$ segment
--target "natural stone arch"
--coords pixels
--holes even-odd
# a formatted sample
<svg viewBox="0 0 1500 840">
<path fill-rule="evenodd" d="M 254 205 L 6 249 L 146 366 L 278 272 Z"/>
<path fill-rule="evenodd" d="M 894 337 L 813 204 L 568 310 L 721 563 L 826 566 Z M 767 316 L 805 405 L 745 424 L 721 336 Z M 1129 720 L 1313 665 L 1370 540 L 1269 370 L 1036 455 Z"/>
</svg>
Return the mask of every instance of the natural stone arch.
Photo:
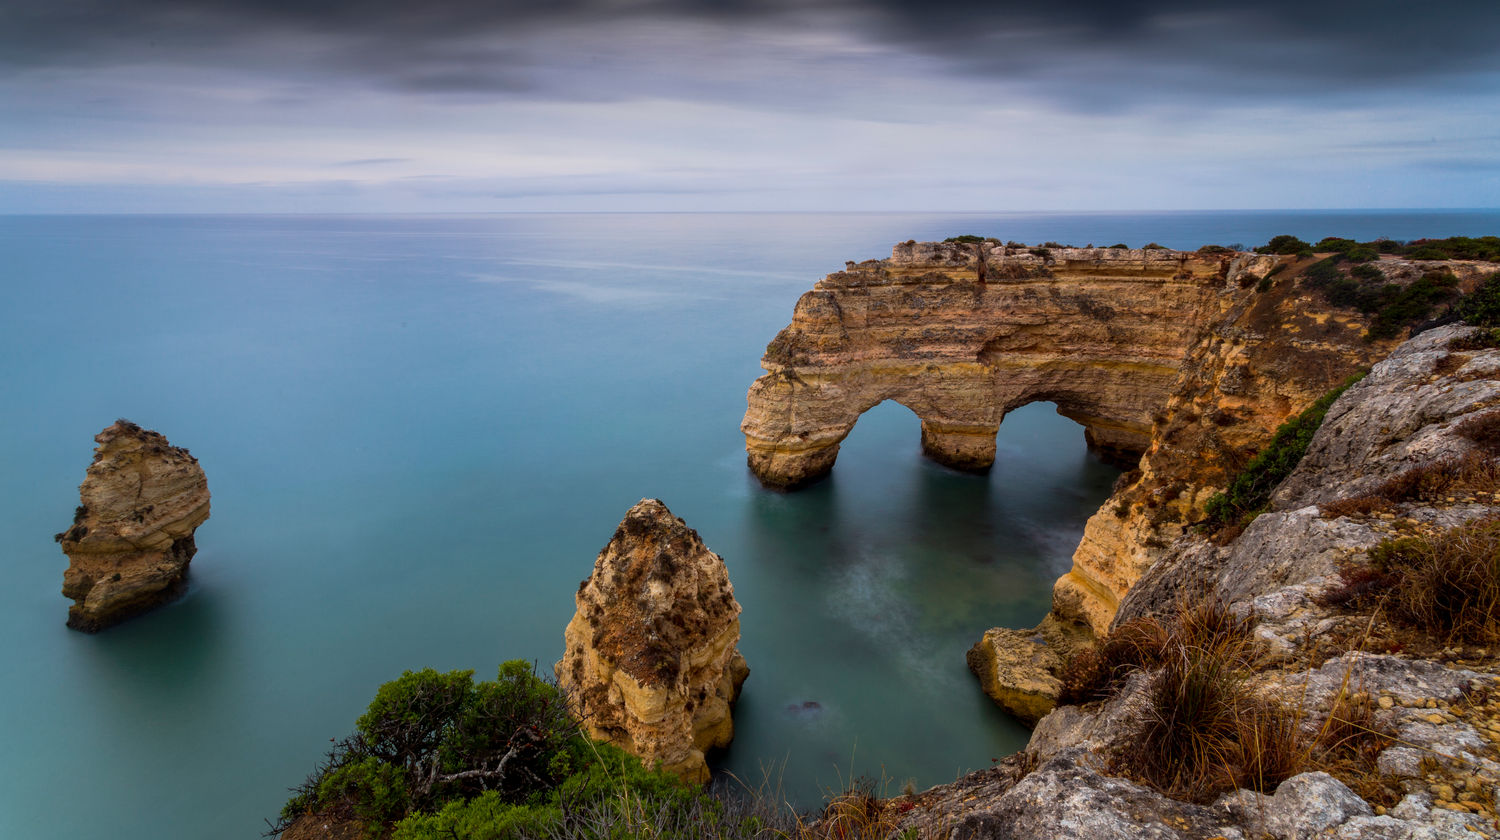
<svg viewBox="0 0 1500 840">
<path fill-rule="evenodd" d="M 1252 270 L 1265 272 L 1274 258 L 1131 249 L 1010 249 L 994 241 L 977 246 L 914 242 L 896 246 L 891 259 L 854 264 L 825 278 L 797 302 L 792 323 L 769 344 L 761 365 L 768 372 L 751 386 L 744 423 L 749 467 L 768 486 L 791 489 L 821 478 L 833 467 L 840 444 L 862 412 L 889 398 L 909 407 L 921 419 L 923 451 L 934 460 L 961 469 L 984 472 L 994 464 L 996 433 L 1006 412 L 1034 401 L 1054 401 L 1062 414 L 1082 424 L 1091 447 L 1118 462 L 1135 460 L 1148 445 L 1152 415 L 1164 406 L 1188 349 Z"/>
</svg>

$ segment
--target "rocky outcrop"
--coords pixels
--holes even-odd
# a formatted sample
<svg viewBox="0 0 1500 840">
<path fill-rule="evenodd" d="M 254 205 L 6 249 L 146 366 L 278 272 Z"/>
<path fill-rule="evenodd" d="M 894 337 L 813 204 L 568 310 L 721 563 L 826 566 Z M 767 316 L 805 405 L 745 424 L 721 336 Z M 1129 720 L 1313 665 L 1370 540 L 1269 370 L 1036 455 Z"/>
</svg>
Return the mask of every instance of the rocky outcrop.
<svg viewBox="0 0 1500 840">
<path fill-rule="evenodd" d="M 1500 779 L 1500 657 L 1494 649 L 1451 647 L 1416 635 L 1388 636 L 1386 614 L 1338 598 L 1344 571 L 1385 538 L 1426 535 L 1476 519 L 1500 516 L 1500 487 L 1482 477 L 1500 469 L 1489 422 L 1500 403 L 1500 349 L 1484 349 L 1472 327 L 1436 328 L 1402 344 L 1333 404 L 1300 464 L 1275 492 L 1271 509 L 1222 546 L 1189 530 L 1165 546 L 1120 604 L 1116 623 L 1171 611 L 1188 592 L 1220 601 L 1249 623 L 1260 651 L 1244 684 L 1248 692 L 1291 711 L 1300 737 L 1310 743 L 1323 732 L 1337 704 L 1364 697 L 1371 714 L 1366 730 L 1385 733 L 1371 764 L 1354 772 L 1362 788 L 1392 794 L 1381 803 L 1367 802 L 1331 773 L 1312 768 L 1263 793 L 1236 790 L 1205 806 L 1176 801 L 1134 781 L 1106 775 L 1115 757 L 1136 748 L 1158 673 L 1135 670 L 1109 698 L 1086 706 L 1060 706 L 1040 721 L 1025 752 L 991 769 L 910 798 L 899 806 L 900 826 L 916 828 L 920 836 L 1033 838 L 1236 837 L 1253 838 L 1464 837 L 1494 834 Z M 1469 474 L 1479 485 L 1440 494 L 1390 497 L 1373 511 L 1355 503 L 1391 478 L 1487 458 L 1490 468 Z"/>
<path fill-rule="evenodd" d="M 1188 253 L 1161 249 L 1023 248 L 988 241 L 978 244 L 909 242 L 895 247 L 891 259 L 853 264 L 824 278 L 796 304 L 792 323 L 771 342 L 761 362 L 767 373 L 751 386 L 743 425 L 750 469 L 769 487 L 794 488 L 825 476 L 860 414 L 884 400 L 896 400 L 919 415 L 924 453 L 941 463 L 964 470 L 986 470 L 994 463 L 996 431 L 1008 411 L 1034 401 L 1054 401 L 1059 412 L 1082 424 L 1093 449 L 1130 464 L 1150 445 L 1153 414 L 1165 404 L 1189 350 L 1240 289 L 1269 273 L 1280 258 L 1249 254 Z"/>
<path fill-rule="evenodd" d="M 1186 527 L 1202 518 L 1203 503 L 1269 440 L 1277 427 L 1352 374 L 1384 357 L 1397 341 L 1367 341 L 1368 316 L 1329 304 L 1294 279 L 1312 260 L 1232 252 L 1011 247 L 989 239 L 980 243 L 905 243 L 895 247 L 890 259 L 852 263 L 816 284 L 797 304 L 791 324 L 771 342 L 761 363 L 767 372 L 751 386 L 743 425 L 750 469 L 768 486 L 792 489 L 826 475 L 860 413 L 887 399 L 896 400 L 920 416 L 923 451 L 939 462 L 962 469 L 987 470 L 994 462 L 996 431 L 1006 412 L 1030 402 L 1053 401 L 1060 412 L 1083 425 L 1092 448 L 1132 468 L 1088 524 L 1071 566 L 1054 588 L 1053 616 L 1098 634 L 1109 626 L 1124 595 Z M 1453 272 L 1464 287 L 1495 268 L 1488 263 L 1381 260 L 1378 268 L 1391 282 L 1408 283 L 1435 267 Z"/>
<path fill-rule="evenodd" d="M 728 745 L 734 735 L 731 708 L 750 669 L 737 650 L 740 607 L 734 596 L 723 559 L 706 547 L 700 537 L 659 500 L 646 499 L 633 506 L 597 558 L 592 575 L 581 583 L 576 598 L 577 610 L 565 633 L 565 654 L 555 668 L 560 686 L 572 699 L 592 736 L 612 743 L 694 784 L 710 778 L 704 755 L 707 750 Z"/>
<path fill-rule="evenodd" d="M 1039 627 L 1029 630 L 991 628 L 967 653 L 966 660 L 970 670 L 978 678 L 982 690 L 1001 707 L 1027 724 L 1035 724 L 1055 707 L 1061 688 L 1061 675 L 1067 656 L 1079 646 L 1089 642 L 1087 635 L 1078 632 L 1074 626 L 1061 623 L 1050 616 Z"/>
<path fill-rule="evenodd" d="M 80 504 L 71 527 L 56 537 L 70 562 L 64 575 L 63 594 L 76 602 L 69 608 L 68 627 L 93 633 L 170 601 L 183 591 L 189 563 L 196 552 L 194 532 L 210 515 L 210 496 L 203 470 L 187 449 L 170 445 L 164 436 L 121 419 L 94 437 L 98 445 L 80 489 Z"/>
</svg>

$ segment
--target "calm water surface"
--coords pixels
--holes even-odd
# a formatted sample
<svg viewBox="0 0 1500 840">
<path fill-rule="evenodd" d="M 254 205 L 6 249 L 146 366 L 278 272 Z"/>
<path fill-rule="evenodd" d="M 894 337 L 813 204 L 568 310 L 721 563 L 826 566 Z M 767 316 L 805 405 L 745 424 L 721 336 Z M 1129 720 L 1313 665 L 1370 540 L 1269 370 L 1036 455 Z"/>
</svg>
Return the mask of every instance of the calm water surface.
<svg viewBox="0 0 1500 840">
<path fill-rule="evenodd" d="M 1261 243 L 1274 234 L 1415 237 L 1500 231 L 1498 212 L 910 215 L 589 215 L 409 217 L 0 217 L 0 384 L 0 527 L 12 555 L 0 597 L 0 744 L 0 837 L 254 838 L 333 737 L 344 736 L 379 684 L 412 667 L 471 668 L 488 678 L 502 659 L 557 660 L 574 589 L 628 507 L 643 496 L 660 497 L 726 559 L 744 611 L 741 649 L 754 669 L 736 714 L 739 736 L 719 763 L 752 783 L 770 771 L 804 807 L 853 774 L 935 785 L 1019 748 L 1026 734 L 980 695 L 962 654 L 987 626 L 1032 624 L 1045 612 L 1051 584 L 1117 473 L 1086 455 L 1080 428 L 1039 404 L 1012 413 L 1001 429 L 997 468 L 986 478 L 956 475 L 919 458 L 917 418 L 892 402 L 868 412 L 846 443 L 832 480 L 791 496 L 762 491 L 745 471 L 738 425 L 764 344 L 788 321 L 797 296 L 845 260 L 886 256 L 893 242 L 974 233 L 1032 242 L 1162 244 Z M 184 600 L 96 637 L 64 629 L 63 557 L 50 537 L 69 523 L 95 432 L 122 416 L 159 430 L 200 457 L 215 499 Z"/>
</svg>

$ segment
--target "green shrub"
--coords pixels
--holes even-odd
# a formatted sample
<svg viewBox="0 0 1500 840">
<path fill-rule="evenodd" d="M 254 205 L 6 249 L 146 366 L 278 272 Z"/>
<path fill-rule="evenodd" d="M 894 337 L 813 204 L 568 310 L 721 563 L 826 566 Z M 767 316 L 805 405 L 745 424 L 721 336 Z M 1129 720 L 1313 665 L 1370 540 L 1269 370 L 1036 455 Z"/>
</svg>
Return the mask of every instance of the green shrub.
<svg viewBox="0 0 1500 840">
<path fill-rule="evenodd" d="M 1456 294 L 1457 279 L 1450 271 L 1427 273 L 1417 280 L 1403 287 L 1391 283 L 1381 287 L 1376 291 L 1375 318 L 1366 336 L 1372 339 L 1382 339 L 1395 337 L 1409 325 L 1427 318 L 1436 304 L 1452 297 Z"/>
<path fill-rule="evenodd" d="M 1466 295 L 1459 301 L 1456 310 L 1460 317 L 1470 325 L 1484 327 L 1500 327 L 1500 271 L 1489 275 L 1470 293 Z"/>
<path fill-rule="evenodd" d="M 947 243 L 976 244 L 984 242 L 985 238 L 977 235 L 967 234 L 946 238 L 943 242 Z"/>
<path fill-rule="evenodd" d="M 496 681 L 474 683 L 471 671 L 409 671 L 380 687 L 365 712 L 356 722 L 356 734 L 336 744 L 325 759 L 297 789 L 280 814 L 279 831 L 305 812 L 335 811 L 381 829 L 406 814 L 427 811 L 489 791 L 509 803 L 533 801 L 554 789 L 585 761 L 583 739 L 559 689 L 537 676 L 529 663 L 513 661 L 501 665 Z"/>
<path fill-rule="evenodd" d="M 1264 246 L 1256 247 L 1255 252 L 1265 254 L 1287 255 L 1300 254 L 1310 249 L 1308 243 L 1296 237 L 1289 235 L 1279 235 L 1274 237 Z"/>
<path fill-rule="evenodd" d="M 320 780 L 317 787 L 317 800 L 320 810 L 333 810 L 353 816 L 368 826 L 370 837 L 379 836 L 381 827 L 402 817 L 407 812 L 409 797 L 405 773 L 399 768 L 370 755 L 336 767 Z"/>
<path fill-rule="evenodd" d="M 1278 427 L 1270 443 L 1247 464 L 1231 481 L 1226 490 L 1211 496 L 1205 505 L 1206 522 L 1215 529 L 1245 524 L 1265 510 L 1275 490 L 1300 462 L 1331 405 L 1346 389 L 1365 376 L 1360 372 L 1318 399 L 1297 416 Z"/>
<path fill-rule="evenodd" d="M 1339 267 L 1340 255 L 1318 261 L 1304 271 L 1302 276 L 1307 285 L 1319 291 L 1330 304 L 1352 308 L 1375 316 L 1366 337 L 1373 340 L 1397 337 L 1404 329 L 1426 319 L 1437 304 L 1456 296 L 1457 278 L 1449 271 L 1431 271 L 1407 285 L 1386 282 L 1385 274 L 1372 265 L 1361 264 L 1351 267 L 1346 275 Z"/>
<path fill-rule="evenodd" d="M 561 820 L 561 811 L 554 805 L 517 805 L 505 802 L 497 792 L 487 791 L 472 799 L 450 801 L 435 813 L 413 814 L 396 824 L 391 840 L 451 840 L 456 837 L 466 840 L 511 840 L 518 837 L 545 837 L 552 826 Z"/>
<path fill-rule="evenodd" d="M 1108 247 L 1111 249 L 1129 249 L 1128 245 L 1124 243 L 1117 243 Z"/>
</svg>

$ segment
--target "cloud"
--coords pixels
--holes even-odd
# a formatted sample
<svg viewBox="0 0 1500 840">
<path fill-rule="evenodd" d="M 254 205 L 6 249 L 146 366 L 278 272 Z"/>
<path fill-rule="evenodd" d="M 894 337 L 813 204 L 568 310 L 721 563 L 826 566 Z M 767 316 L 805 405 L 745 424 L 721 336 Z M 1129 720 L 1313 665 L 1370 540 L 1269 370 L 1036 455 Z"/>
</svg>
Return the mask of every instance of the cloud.
<svg viewBox="0 0 1500 840">
<path fill-rule="evenodd" d="M 594 100 L 667 95 L 701 99 L 757 97 L 774 106 L 836 98 L 837 92 L 812 89 L 840 66 L 867 68 L 909 56 L 929 62 L 957 78 L 1002 82 L 1078 109 L 1107 111 L 1189 95 L 1206 99 L 1296 99 L 1413 86 L 1500 72 L 1500 4 L 1470 0 L 1433 0 L 1420 8 L 1384 1 L 1351 6 L 1340 0 L 828 0 L 431 0 L 135 0 L 52 0 L 48 3 L 12 4 L 0 13 L 0 64 L 11 71 L 121 65 L 230 66 L 284 76 L 333 74 L 360 84 L 415 93 Z"/>
</svg>

